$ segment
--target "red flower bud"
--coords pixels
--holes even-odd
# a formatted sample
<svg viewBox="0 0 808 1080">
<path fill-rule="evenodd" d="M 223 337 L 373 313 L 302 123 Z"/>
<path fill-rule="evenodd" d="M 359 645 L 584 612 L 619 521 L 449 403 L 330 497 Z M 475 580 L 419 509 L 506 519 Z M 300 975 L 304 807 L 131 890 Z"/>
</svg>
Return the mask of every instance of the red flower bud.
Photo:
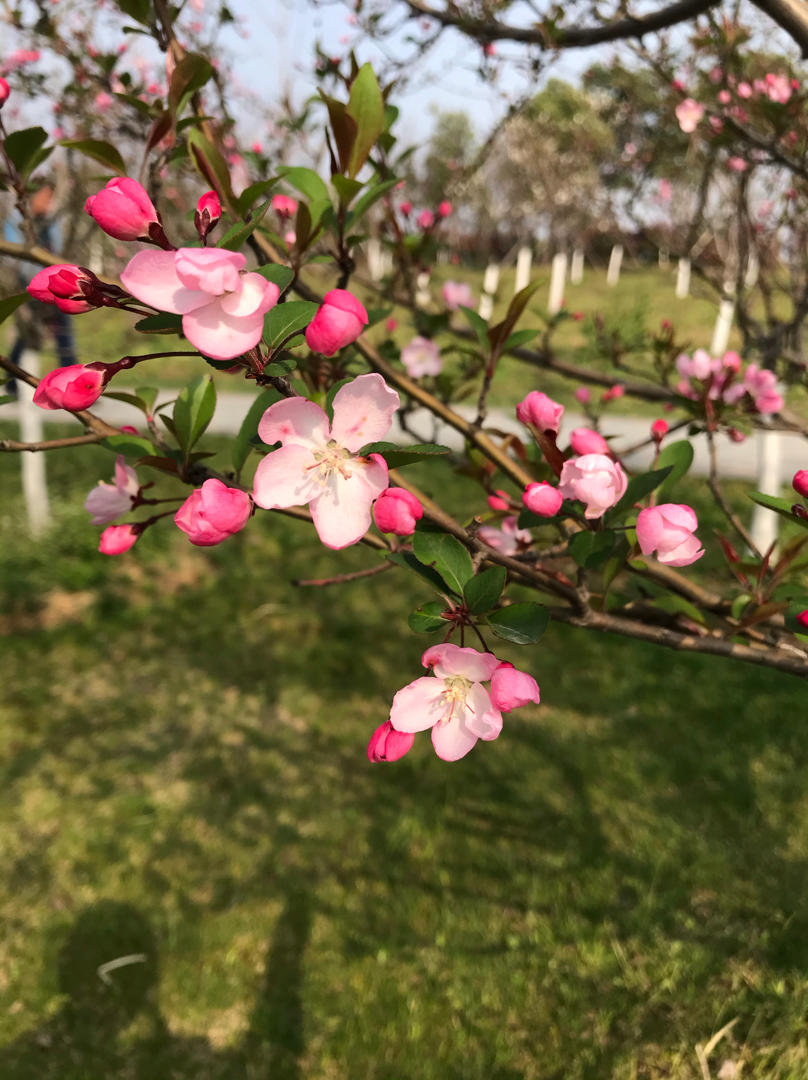
<svg viewBox="0 0 808 1080">
<path fill-rule="evenodd" d="M 808 497 L 808 469 L 797 470 L 792 481 L 792 485 L 795 491 L 802 497 Z"/>
<path fill-rule="evenodd" d="M 211 190 L 202 195 L 199 200 L 194 215 L 194 224 L 200 238 L 204 241 L 209 233 L 213 230 L 220 219 L 222 211 L 221 205 L 218 195 L 215 191 Z"/>
</svg>

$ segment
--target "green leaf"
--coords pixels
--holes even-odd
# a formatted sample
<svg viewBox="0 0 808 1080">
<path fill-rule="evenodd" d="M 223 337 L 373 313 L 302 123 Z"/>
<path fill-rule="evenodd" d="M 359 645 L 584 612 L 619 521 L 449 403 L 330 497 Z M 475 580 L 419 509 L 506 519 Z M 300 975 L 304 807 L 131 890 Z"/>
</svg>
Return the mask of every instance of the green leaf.
<svg viewBox="0 0 808 1080">
<path fill-rule="evenodd" d="M 63 139 L 58 142 L 62 147 L 73 149 L 105 166 L 110 171 L 121 176 L 127 176 L 127 168 L 118 150 L 111 144 L 105 141 L 93 139 Z"/>
<path fill-rule="evenodd" d="M 290 301 L 275 305 L 269 312 L 267 318 L 264 339 L 270 350 L 274 351 L 278 346 L 292 335 L 305 329 L 313 319 L 318 309 L 318 304 L 308 301 Z"/>
<path fill-rule="evenodd" d="M 610 521 L 614 520 L 655 489 L 673 472 L 673 466 L 669 466 L 663 469 L 658 469 L 633 477 L 628 483 L 626 492 L 616 505 L 607 514 L 605 520 Z"/>
<path fill-rule="evenodd" d="M 145 438 L 128 434 L 112 435 L 104 440 L 99 444 L 117 454 L 122 454 L 126 457 L 138 459 L 146 455 L 154 455 L 156 451 L 152 443 Z"/>
<path fill-rule="evenodd" d="M 671 487 L 687 473 L 692 464 L 694 456 L 694 449 L 692 443 L 688 440 L 682 440 L 667 445 L 662 449 L 654 467 L 658 470 L 671 466 L 671 472 L 662 486 L 663 490 L 667 492 Z"/>
<path fill-rule="evenodd" d="M 356 176 L 366 161 L 374 145 L 385 126 L 385 109 L 382 94 L 370 63 L 365 63 L 360 69 L 351 86 L 346 113 L 356 124 L 356 132 L 350 152 L 347 174 L 352 178 Z"/>
<path fill-rule="evenodd" d="M 506 582 L 507 573 L 504 567 L 496 566 L 479 572 L 465 584 L 463 595 L 471 614 L 482 614 L 492 609 L 498 601 Z"/>
<path fill-rule="evenodd" d="M 396 186 L 398 180 L 394 178 L 377 183 L 372 186 L 359 198 L 348 216 L 348 225 L 352 226 L 382 197 Z"/>
<path fill-rule="evenodd" d="M 400 551 L 398 552 L 388 552 L 385 558 L 398 565 L 403 566 L 413 571 L 439 592 L 444 593 L 447 587 L 441 577 L 430 567 L 423 565 L 410 551 Z"/>
<path fill-rule="evenodd" d="M 151 11 L 151 0 L 116 0 L 117 7 L 125 14 L 139 22 L 145 25 L 149 25 L 149 18 Z"/>
<path fill-rule="evenodd" d="M 734 619 L 740 619 L 745 609 L 753 598 L 750 593 L 740 593 L 733 601 L 731 607 L 731 614 Z"/>
<path fill-rule="evenodd" d="M 546 629 L 549 622 L 549 614 L 543 606 L 533 603 L 519 603 L 502 608 L 488 615 L 487 622 L 496 635 L 515 644 L 532 644 L 539 641 Z"/>
<path fill-rule="evenodd" d="M 420 521 L 413 536 L 413 554 L 423 565 L 432 566 L 443 579 L 451 590 L 462 595 L 464 585 L 473 576 L 474 570 L 470 554 L 467 550 L 456 538 L 427 522 Z"/>
<path fill-rule="evenodd" d="M 488 336 L 492 355 L 496 357 L 502 352 L 504 345 L 539 285 L 537 281 L 529 285 L 513 296 L 503 321 L 489 329 Z"/>
<path fill-rule="evenodd" d="M 211 376 L 201 374 L 191 381 L 180 393 L 174 405 L 173 414 L 173 423 L 179 445 L 187 455 L 208 426 L 215 410 L 216 402 L 216 391 Z"/>
<path fill-rule="evenodd" d="M 217 248 L 235 251 L 239 251 L 259 225 L 266 214 L 271 204 L 270 199 L 253 214 L 251 222 L 237 222 L 229 228 L 219 240 L 217 244 Z"/>
<path fill-rule="evenodd" d="M 420 633 L 430 633 L 447 628 L 447 621 L 440 616 L 445 609 L 445 604 L 440 601 L 431 601 L 422 605 L 408 616 L 408 625 L 414 631 Z"/>
<path fill-rule="evenodd" d="M 459 309 L 467 319 L 477 336 L 479 342 L 483 350 L 487 353 L 489 349 L 489 328 L 487 323 L 477 312 L 470 308 L 461 305 Z"/>
<path fill-rule="evenodd" d="M 189 156 L 197 169 L 206 181 L 219 195 L 226 207 L 234 206 L 236 201 L 232 188 L 231 178 L 228 165 L 221 153 L 207 138 L 203 133 L 195 128 L 188 131 L 187 142 Z"/>
<path fill-rule="evenodd" d="M 294 278 L 294 271 L 289 267 L 278 264 L 269 264 L 257 268 L 255 272 L 277 285 L 282 294 Z"/>
<path fill-rule="evenodd" d="M 239 196 L 236 203 L 236 207 L 240 215 L 244 216 L 258 198 L 269 193 L 274 186 L 278 183 L 278 177 L 270 179 L 256 182 L 248 186 Z"/>
<path fill-rule="evenodd" d="M 795 503 L 795 499 L 780 498 L 772 496 L 759 492 L 750 493 L 749 497 L 757 504 L 772 510 L 792 522 L 802 527 L 808 529 L 808 520 L 799 517 L 793 513 L 792 507 Z"/>
<path fill-rule="evenodd" d="M 134 329 L 142 333 L 163 334 L 180 334 L 182 330 L 182 316 L 169 313 L 160 313 L 146 317 L 135 323 Z"/>
<path fill-rule="evenodd" d="M 344 177 L 340 174 L 335 174 L 331 179 L 332 184 L 336 191 L 343 206 L 347 206 L 361 189 L 363 185 L 358 181 Z"/>
<path fill-rule="evenodd" d="M 595 568 L 606 562 L 613 550 L 617 534 L 611 530 L 605 530 L 601 532 L 582 531 L 575 534 L 569 542 L 569 552 L 571 556 L 579 566 L 587 568 Z"/>
<path fill-rule="evenodd" d="M 176 113 L 184 96 L 200 89 L 206 84 L 213 74 L 213 68 L 209 61 L 201 55 L 193 53 L 186 53 L 176 65 L 171 76 L 169 91 L 169 105 L 172 112 Z"/>
<path fill-rule="evenodd" d="M 121 391 L 105 391 L 105 398 L 112 398 L 124 402 L 133 406 L 143 412 L 146 416 L 150 415 L 151 409 L 137 395 L 128 393 Z"/>
<path fill-rule="evenodd" d="M 534 339 L 541 331 L 538 329 L 526 329 L 512 333 L 506 340 L 502 348 L 503 352 L 518 348 Z"/>
<path fill-rule="evenodd" d="M 0 324 L 10 317 L 19 307 L 29 299 L 29 295 L 26 291 L 22 293 L 17 294 L 0 299 Z"/>
<path fill-rule="evenodd" d="M 330 199 L 328 189 L 325 183 L 317 173 L 308 168 L 291 166 L 278 169 L 278 176 L 285 179 L 295 188 L 312 201 L 324 200 L 330 203 Z"/>
<path fill-rule="evenodd" d="M 138 387 L 136 391 L 137 396 L 141 399 L 150 413 L 153 412 L 155 403 L 159 392 L 158 388 L 149 386 Z"/>
<path fill-rule="evenodd" d="M 268 389 L 259 394 L 253 402 L 242 424 L 233 444 L 232 455 L 233 466 L 237 474 L 240 473 L 252 449 L 251 438 L 257 434 L 258 424 L 263 414 L 272 404 L 281 399 L 280 393 L 273 389 Z"/>
<path fill-rule="evenodd" d="M 389 468 L 400 468 L 411 463 L 422 462 L 430 458 L 446 455 L 451 452 L 449 448 L 438 444 L 415 444 L 410 446 L 402 447 L 390 442 L 381 441 L 369 444 L 361 449 L 361 454 L 365 456 L 374 453 L 381 454 L 385 459 Z"/>
<path fill-rule="evenodd" d="M 48 133 L 41 127 L 37 126 L 12 132 L 4 139 L 4 146 L 5 152 L 13 163 L 20 175 L 24 178 L 33 169 L 37 155 L 48 139 Z"/>
<path fill-rule="evenodd" d="M 16 395 L 4 394 L 0 396 L 0 406 L 5 404 L 12 403 L 16 403 L 18 399 Z"/>
</svg>

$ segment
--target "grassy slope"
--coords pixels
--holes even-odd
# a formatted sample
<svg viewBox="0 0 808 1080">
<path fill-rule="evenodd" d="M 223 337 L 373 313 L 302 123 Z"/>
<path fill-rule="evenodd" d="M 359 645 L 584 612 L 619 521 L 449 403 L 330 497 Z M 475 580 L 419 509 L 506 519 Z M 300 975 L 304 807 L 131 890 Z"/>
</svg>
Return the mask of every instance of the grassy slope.
<svg viewBox="0 0 808 1080">
<path fill-rule="evenodd" d="M 48 459 L 58 525 L 36 548 L 22 532 L 16 461 L 0 462 L 3 661 L 0 722 L 3 757 L 0 917 L 0 1075 L 5 1080 L 96 1080 L 100 1078 L 340 1080 L 590 1080 L 700 1076 L 693 1047 L 735 1016 L 740 1020 L 712 1056 L 714 1077 L 724 1056 L 745 1060 L 744 1077 L 798 1079 L 808 1075 L 806 1039 L 808 906 L 805 698 L 802 684 L 777 675 L 553 627 L 536 651 L 503 651 L 539 677 L 545 702 L 507 720 L 502 737 L 452 767 L 435 760 L 425 740 L 396 766 L 368 766 L 363 747 L 397 687 L 417 675 L 421 640 L 406 631 L 402 615 L 425 595 L 403 576 L 325 592 L 294 589 L 288 580 L 371 564 L 373 552 L 352 550 L 336 556 L 304 542 L 300 524 L 265 515 L 231 543 L 204 553 L 167 528 L 149 532 L 130 556 L 102 561 L 80 505 L 87 475 L 106 475 L 111 458 L 95 448 Z M 95 971 L 104 960 L 141 952 L 149 958 L 115 971 L 106 990 Z"/>
</svg>

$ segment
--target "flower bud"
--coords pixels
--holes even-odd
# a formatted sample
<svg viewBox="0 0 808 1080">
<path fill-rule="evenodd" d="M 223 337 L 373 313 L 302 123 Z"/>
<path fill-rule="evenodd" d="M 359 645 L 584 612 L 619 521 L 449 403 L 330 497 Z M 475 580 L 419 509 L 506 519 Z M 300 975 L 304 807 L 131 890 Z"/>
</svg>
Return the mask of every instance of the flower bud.
<svg viewBox="0 0 808 1080">
<path fill-rule="evenodd" d="M 212 478 L 205 481 L 201 488 L 194 491 L 185 501 L 174 516 L 175 524 L 188 536 L 191 543 L 197 546 L 214 546 L 243 528 L 250 516 L 252 505 L 250 497 L 246 492 L 226 486 L 222 481 Z"/>
<path fill-rule="evenodd" d="M 660 443 L 669 430 L 669 424 L 663 419 L 656 419 L 651 426 L 651 435 L 655 442 Z"/>
<path fill-rule="evenodd" d="M 803 628 L 808 632 L 808 609 L 806 609 L 796 615 L 796 622 Z"/>
<path fill-rule="evenodd" d="M 587 405 L 591 400 L 591 391 L 589 387 L 581 386 L 574 391 L 574 396 L 577 401 L 583 405 Z"/>
<path fill-rule="evenodd" d="M 447 200 L 444 200 L 439 203 L 437 210 L 438 217 L 445 218 L 451 215 L 453 208 L 451 202 Z"/>
<path fill-rule="evenodd" d="M 399 536 L 410 536 L 415 531 L 416 523 L 423 515 L 423 508 L 418 498 L 405 489 L 396 487 L 384 490 L 375 502 L 373 509 L 374 521 L 381 532 L 393 533 Z"/>
<path fill-rule="evenodd" d="M 617 504 L 625 492 L 628 484 L 627 476 L 621 466 L 605 455 L 601 454 L 587 454 L 565 462 L 562 468 L 559 483 L 559 489 L 564 498 L 576 499 L 586 504 L 585 517 L 590 520 L 602 517 L 606 510 Z"/>
<path fill-rule="evenodd" d="M 577 455 L 594 454 L 602 454 L 609 455 L 610 451 L 607 441 L 597 432 L 588 428 L 576 428 L 570 434 L 570 443 L 573 450 Z"/>
<path fill-rule="evenodd" d="M 487 497 L 487 501 L 490 508 L 495 511 L 506 511 L 510 510 L 510 500 L 507 492 L 501 489 L 495 489 L 495 491 Z"/>
<path fill-rule="evenodd" d="M 515 669 L 513 665 L 504 661 L 493 673 L 491 680 L 491 698 L 495 707 L 504 713 L 531 703 L 540 704 L 540 689 L 534 678 L 525 672 Z"/>
<path fill-rule="evenodd" d="M 10 96 L 10 86 L 5 78 L 0 77 L 0 109 L 3 106 Z"/>
<path fill-rule="evenodd" d="M 400 212 L 406 217 L 408 217 L 412 211 L 413 207 L 412 202 L 408 201 L 402 201 L 399 206 Z"/>
<path fill-rule="evenodd" d="M 528 485 L 522 495 L 522 501 L 526 508 L 536 514 L 543 517 L 554 517 L 559 511 L 563 502 L 563 497 L 557 488 L 546 482 L 536 482 Z"/>
<path fill-rule="evenodd" d="M 795 491 L 802 497 L 808 497 L 808 469 L 797 470 L 792 481 L 792 485 Z"/>
<path fill-rule="evenodd" d="M 425 209 L 417 216 L 416 223 L 419 228 L 426 231 L 432 228 L 435 223 L 435 215 L 431 210 Z"/>
<path fill-rule="evenodd" d="M 368 744 L 367 751 L 368 759 L 373 763 L 398 760 L 409 752 L 414 742 L 414 733 L 398 732 L 388 719 L 376 729 L 372 735 Z"/>
<path fill-rule="evenodd" d="M 690 506 L 678 504 L 661 504 L 639 512 L 636 525 L 637 538 L 643 555 L 648 555 L 655 551 L 658 561 L 667 565 L 678 567 L 690 565 L 703 556 L 704 550 L 694 533 L 698 525 L 697 517 Z"/>
<path fill-rule="evenodd" d="M 90 271 L 73 264 L 60 264 L 46 267 L 36 273 L 27 287 L 29 294 L 41 302 L 54 305 L 62 311 L 69 314 L 77 314 L 91 310 L 95 305 L 89 301 L 82 285 L 89 289 L 95 289 L 100 283 Z"/>
<path fill-rule="evenodd" d="M 558 432 L 564 407 L 553 400 L 543 393 L 538 391 L 532 391 L 516 406 L 516 415 L 520 422 L 527 425 L 531 425 L 540 431 L 550 431 Z"/>
<path fill-rule="evenodd" d="M 137 527 L 130 524 L 115 526 L 110 526 L 101 533 L 98 552 L 108 555 L 119 555 L 129 550 L 138 539 L 140 532 Z"/>
<path fill-rule="evenodd" d="M 86 199 L 85 210 L 109 236 L 122 240 L 149 240 L 151 225 L 160 226 L 160 218 L 145 189 L 137 181 L 124 177 L 114 177 L 99 193 Z"/>
<path fill-rule="evenodd" d="M 353 294 L 343 289 L 333 289 L 324 295 L 324 300 L 305 332 L 305 340 L 310 349 L 325 356 L 331 356 L 358 338 L 369 320 L 365 308 Z"/>
<path fill-rule="evenodd" d="M 39 382 L 33 396 L 33 403 L 47 410 L 64 409 L 71 411 L 80 411 L 92 405 L 102 393 L 107 377 L 106 370 L 78 364 L 58 368 L 46 374 Z"/>
<path fill-rule="evenodd" d="M 296 214 L 298 203 L 294 198 L 283 194 L 275 194 L 272 199 L 272 209 L 276 211 L 282 218 L 290 218 Z"/>
<path fill-rule="evenodd" d="M 201 195 L 194 214 L 194 224 L 200 239 L 204 242 L 209 233 L 214 229 L 221 217 L 222 211 L 221 205 L 218 195 L 213 189 Z"/>
</svg>

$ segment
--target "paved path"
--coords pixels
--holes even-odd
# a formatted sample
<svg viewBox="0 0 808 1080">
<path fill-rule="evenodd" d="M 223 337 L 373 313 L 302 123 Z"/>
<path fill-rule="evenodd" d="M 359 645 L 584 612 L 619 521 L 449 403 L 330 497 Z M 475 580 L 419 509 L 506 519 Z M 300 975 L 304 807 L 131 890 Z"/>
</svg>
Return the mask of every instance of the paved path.
<svg viewBox="0 0 808 1080">
<path fill-rule="evenodd" d="M 719 471 L 726 477 L 753 478 L 758 474 L 762 437 L 759 432 L 748 437 L 744 443 L 736 444 L 723 435 L 718 438 Z M 237 432 L 253 400 L 250 394 L 219 392 L 216 412 L 209 430 L 217 434 L 233 434 Z M 602 422 L 603 435 L 614 436 L 613 444 L 616 451 L 640 442 L 649 435 L 650 419 L 613 414 Z M 459 450 L 463 438 L 451 428 L 442 424 L 435 426 L 434 419 L 426 409 L 419 409 L 409 414 L 408 424 L 418 441 L 435 441 Z M 808 440 L 799 435 L 782 433 L 780 437 L 781 472 L 786 481 L 799 468 L 808 468 Z M 115 426 L 128 423 L 140 428 L 144 417 L 133 407 L 109 398 L 101 398 L 92 409 Z M 486 427 L 525 435 L 525 430 L 512 413 L 494 409 L 489 415 Z M 706 437 L 699 436 L 694 439 L 695 455 L 693 472 L 704 476 L 709 471 Z M 567 413 L 562 424 L 560 443 L 564 446 L 568 433 L 575 427 L 586 426 L 586 418 L 579 414 Z M 629 466 L 637 468 L 650 464 L 652 450 L 648 449 L 625 459 Z M 17 406 L 7 405 L 0 410 L 0 420 L 17 420 Z M 390 434 L 391 441 L 407 443 L 414 440 L 396 426 Z M 64 414 L 55 411 L 44 413 L 44 423 L 65 423 Z M 457 412 L 469 419 L 475 414 L 472 406 L 457 406 Z M 176 395 L 176 391 L 164 390 L 158 400 L 169 400 Z M 686 437 L 677 433 L 670 438 Z"/>
</svg>

